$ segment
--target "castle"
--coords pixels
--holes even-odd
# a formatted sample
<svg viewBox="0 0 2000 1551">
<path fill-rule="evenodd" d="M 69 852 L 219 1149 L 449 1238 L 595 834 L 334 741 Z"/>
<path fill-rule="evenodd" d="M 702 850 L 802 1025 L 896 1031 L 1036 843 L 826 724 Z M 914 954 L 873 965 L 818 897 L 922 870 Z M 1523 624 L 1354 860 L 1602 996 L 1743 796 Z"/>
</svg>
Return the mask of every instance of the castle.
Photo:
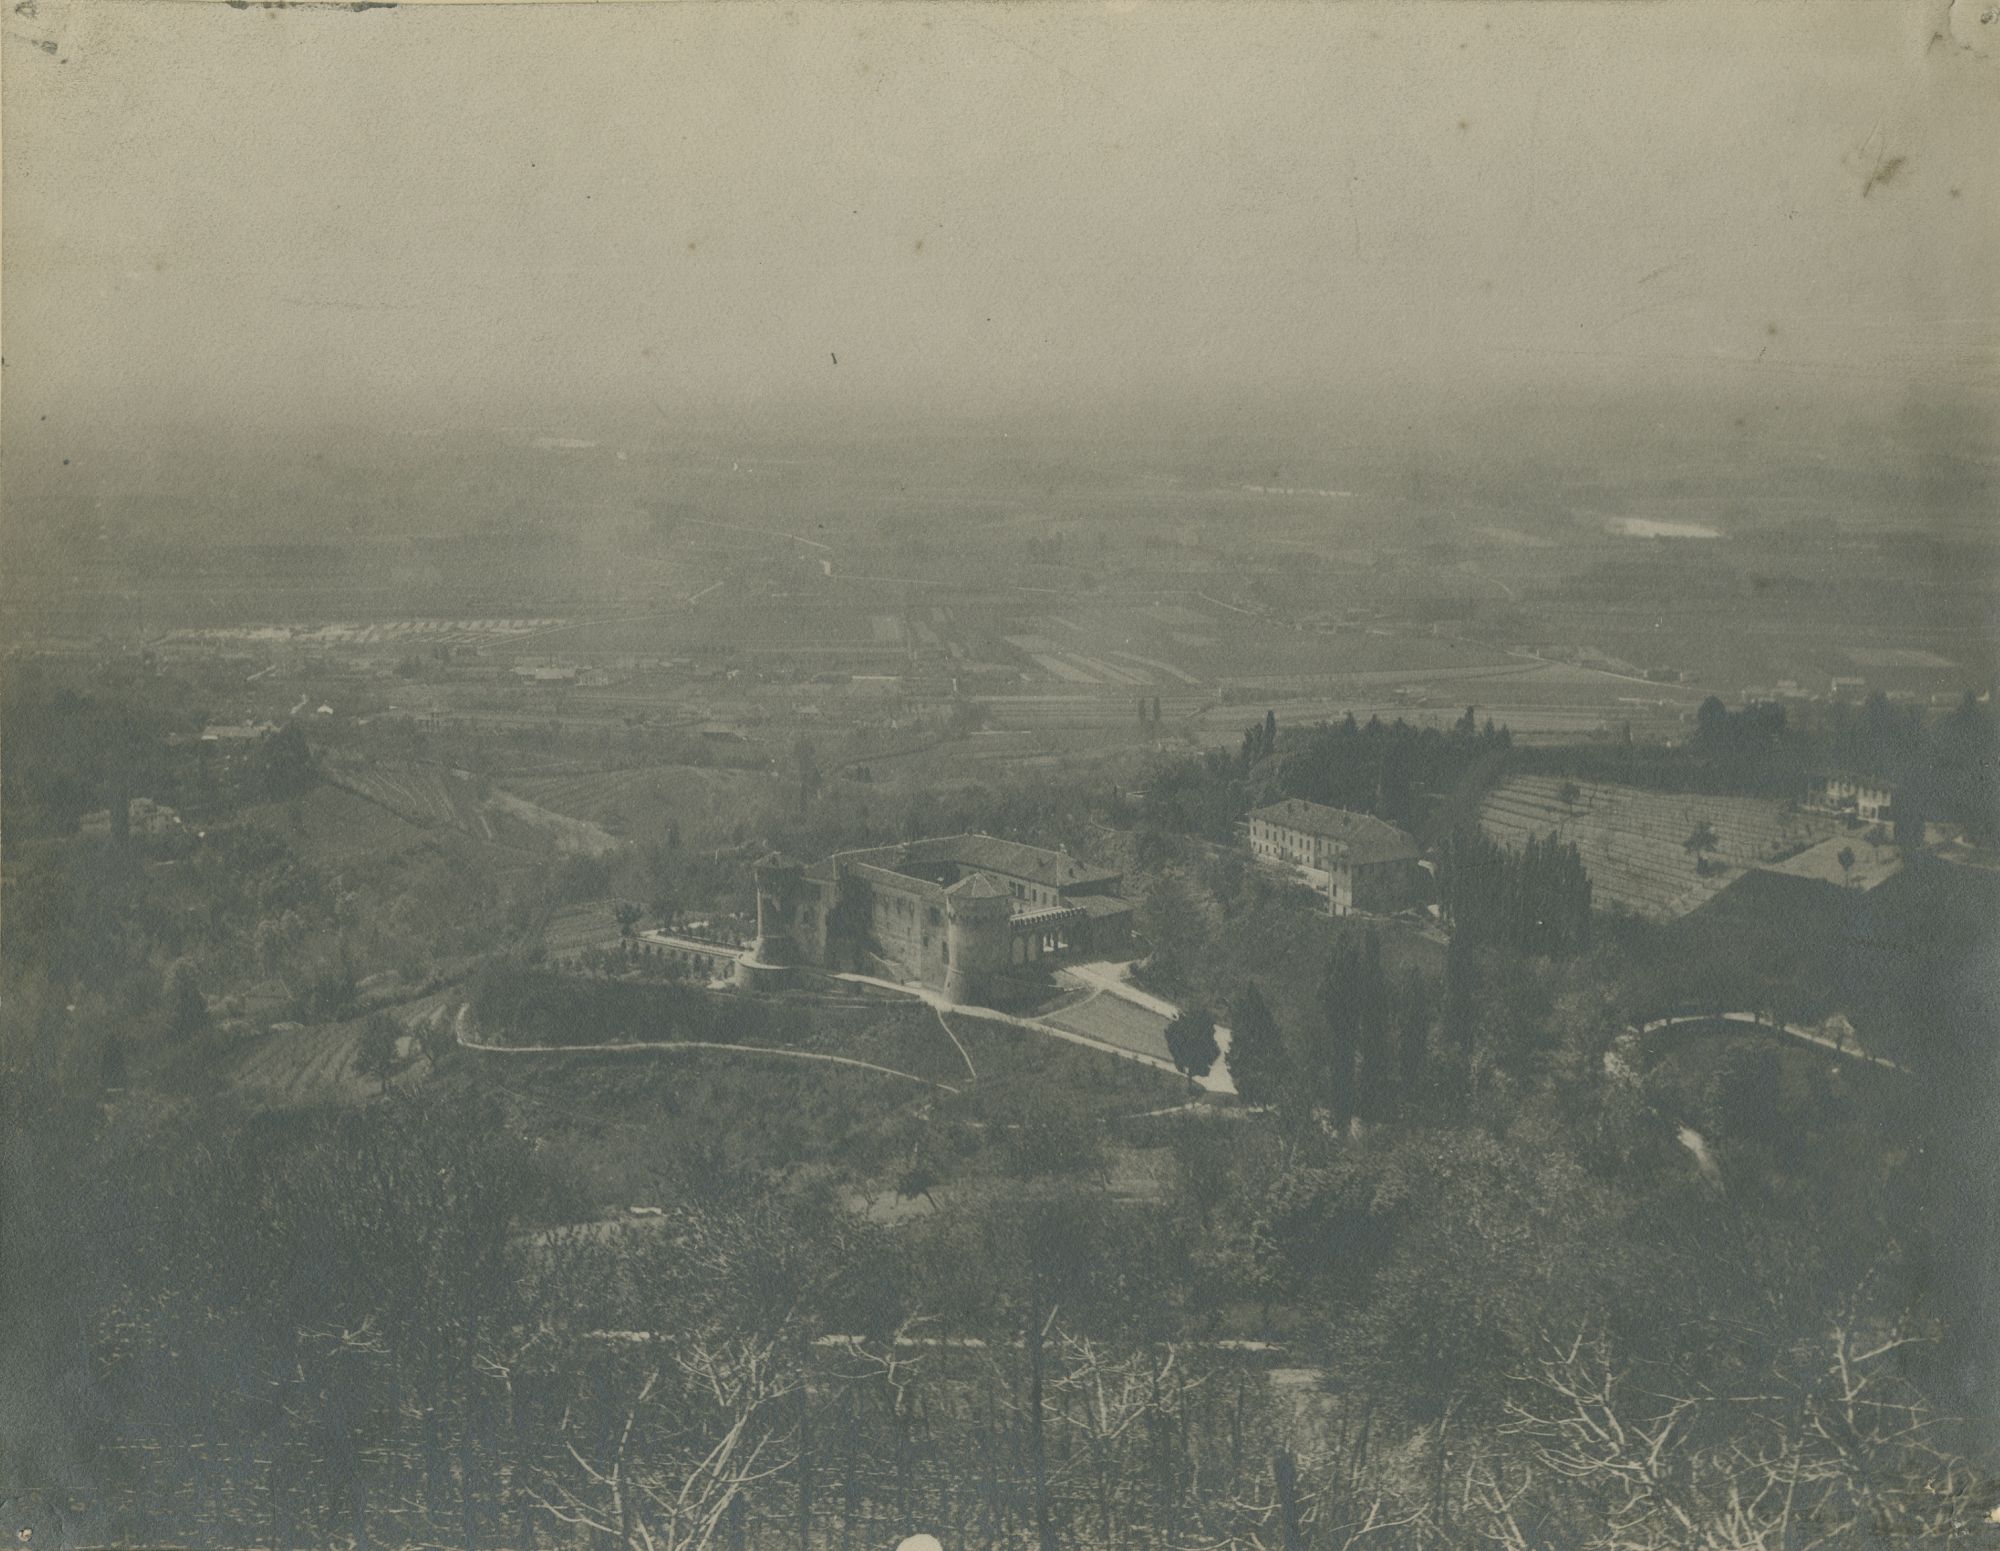
<svg viewBox="0 0 2000 1551">
<path fill-rule="evenodd" d="M 976 1002 L 989 995 L 995 978 L 1049 961 L 1129 954 L 1133 906 L 1120 895 L 1122 875 L 1081 863 L 1067 854 L 980 834 L 961 834 L 835 854 L 808 866 L 773 852 L 755 865 L 758 937 L 738 967 L 738 983 L 755 988 L 783 982 L 786 969 L 802 964 L 928 986 L 954 1002 Z"/>
</svg>

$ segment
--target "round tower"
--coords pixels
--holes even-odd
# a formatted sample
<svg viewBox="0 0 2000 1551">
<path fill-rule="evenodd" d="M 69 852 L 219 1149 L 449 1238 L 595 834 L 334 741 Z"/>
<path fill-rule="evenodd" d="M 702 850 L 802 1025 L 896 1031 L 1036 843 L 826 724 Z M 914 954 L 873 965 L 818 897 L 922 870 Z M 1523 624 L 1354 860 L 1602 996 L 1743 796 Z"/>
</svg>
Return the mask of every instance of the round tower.
<svg viewBox="0 0 2000 1551">
<path fill-rule="evenodd" d="M 1011 906 L 1008 890 L 984 873 L 971 873 L 945 890 L 946 940 L 948 963 L 942 995 L 951 1003 L 973 1002 L 984 992 L 988 975 L 1006 968 L 1009 961 L 1009 921 Z"/>
<path fill-rule="evenodd" d="M 799 863 L 774 851 L 753 864 L 756 902 L 756 936 L 749 953 L 737 961 L 736 982 L 747 989 L 771 989 L 786 982 L 788 968 L 798 963 L 798 952 L 790 930 L 791 913 L 803 870 Z"/>
</svg>

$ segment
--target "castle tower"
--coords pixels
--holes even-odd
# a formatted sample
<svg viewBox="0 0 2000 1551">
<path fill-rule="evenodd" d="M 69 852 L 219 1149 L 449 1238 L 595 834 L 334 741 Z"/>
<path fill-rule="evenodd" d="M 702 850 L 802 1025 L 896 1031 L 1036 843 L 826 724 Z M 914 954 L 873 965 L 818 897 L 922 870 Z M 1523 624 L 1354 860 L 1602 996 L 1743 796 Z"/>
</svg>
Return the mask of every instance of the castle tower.
<svg viewBox="0 0 2000 1551">
<path fill-rule="evenodd" d="M 945 889 L 946 941 L 949 961 L 942 994 L 949 1002 L 974 1002 L 985 989 L 988 976 L 1005 968 L 1009 961 L 1009 920 L 1011 908 L 1009 892 L 989 875 L 974 872 Z"/>
<path fill-rule="evenodd" d="M 748 954 L 737 961 L 736 982 L 745 989 L 771 989 L 788 979 L 787 970 L 799 961 L 790 926 L 791 914 L 803 871 L 802 865 L 774 850 L 754 864 L 757 928 L 755 940 Z"/>
</svg>

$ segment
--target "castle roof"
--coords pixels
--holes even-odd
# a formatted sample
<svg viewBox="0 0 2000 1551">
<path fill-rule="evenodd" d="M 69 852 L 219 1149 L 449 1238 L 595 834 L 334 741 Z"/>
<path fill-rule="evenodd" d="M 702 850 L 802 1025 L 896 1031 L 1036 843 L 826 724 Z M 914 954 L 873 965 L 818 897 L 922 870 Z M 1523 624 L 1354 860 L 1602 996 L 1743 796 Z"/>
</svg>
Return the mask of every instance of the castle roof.
<svg viewBox="0 0 2000 1551">
<path fill-rule="evenodd" d="M 911 842 L 902 849 L 905 862 L 951 862 L 967 870 L 987 870 L 1044 887 L 1059 888 L 1114 881 L 1121 876 L 1116 871 L 1083 864 L 1066 853 L 977 833 L 923 839 Z"/>
<path fill-rule="evenodd" d="M 1248 817 L 1329 840 L 1345 848 L 1350 863 L 1369 863 L 1411 859 L 1419 853 L 1413 838 L 1395 826 L 1373 816 L 1297 799 L 1289 799 L 1254 810 Z"/>
<path fill-rule="evenodd" d="M 944 890 L 947 898 L 962 899 L 1011 898 L 1010 892 L 1006 887 L 984 872 L 971 872 Z"/>
</svg>

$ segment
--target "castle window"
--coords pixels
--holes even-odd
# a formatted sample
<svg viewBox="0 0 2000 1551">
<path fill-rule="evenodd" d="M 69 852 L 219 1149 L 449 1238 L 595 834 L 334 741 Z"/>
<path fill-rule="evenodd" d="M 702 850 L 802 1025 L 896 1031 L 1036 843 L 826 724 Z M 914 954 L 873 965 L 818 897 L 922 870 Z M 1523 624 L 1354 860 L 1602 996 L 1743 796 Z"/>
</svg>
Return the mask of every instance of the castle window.
<svg viewBox="0 0 2000 1551">
<path fill-rule="evenodd" d="M 939 924 L 941 919 L 940 910 L 934 906 L 929 908 L 928 913 L 928 917 L 930 924 L 934 926 Z"/>
</svg>

